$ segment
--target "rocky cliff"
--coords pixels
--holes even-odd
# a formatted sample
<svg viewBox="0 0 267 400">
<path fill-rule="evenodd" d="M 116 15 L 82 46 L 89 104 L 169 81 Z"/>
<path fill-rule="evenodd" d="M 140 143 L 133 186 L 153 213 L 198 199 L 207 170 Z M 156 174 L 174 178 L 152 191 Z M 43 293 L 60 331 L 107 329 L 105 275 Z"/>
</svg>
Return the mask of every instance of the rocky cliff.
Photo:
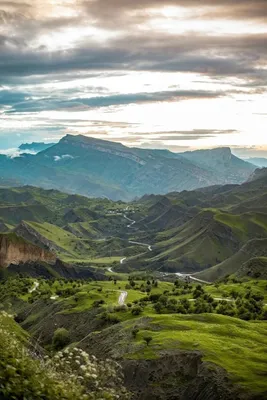
<svg viewBox="0 0 267 400">
<path fill-rule="evenodd" d="M 0 234 L 0 267 L 7 268 L 11 263 L 16 264 L 23 263 L 31 261 L 37 261 L 54 262 L 56 261 L 56 257 L 53 253 L 32 244 L 26 241 L 22 238 L 18 236 L 14 233 L 8 234 Z"/>
</svg>

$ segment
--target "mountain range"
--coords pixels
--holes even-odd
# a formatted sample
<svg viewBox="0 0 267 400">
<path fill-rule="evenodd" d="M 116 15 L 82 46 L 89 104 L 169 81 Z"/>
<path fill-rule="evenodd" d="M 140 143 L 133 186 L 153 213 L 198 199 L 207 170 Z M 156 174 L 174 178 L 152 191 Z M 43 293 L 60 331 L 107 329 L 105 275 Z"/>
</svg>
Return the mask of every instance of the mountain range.
<svg viewBox="0 0 267 400">
<path fill-rule="evenodd" d="M 2 181 L 14 181 L 21 185 L 31 185 L 40 186 L 47 189 L 56 189 L 70 193 L 76 193 L 92 197 L 101 197 L 105 196 L 113 200 L 131 200 L 149 193 L 162 194 L 174 191 L 191 190 L 217 184 L 240 184 L 247 180 L 254 170 L 255 166 L 234 156 L 229 148 L 219 148 L 211 150 L 204 150 L 177 154 L 166 150 L 151 150 L 136 148 L 130 148 L 118 143 L 96 139 L 80 135 L 76 136 L 67 135 L 56 144 L 52 145 L 37 144 L 23 145 L 23 149 L 27 147 L 36 150 L 46 147 L 35 155 L 25 154 L 15 158 L 10 158 L 4 155 L 0 155 L 0 177 Z"/>
</svg>

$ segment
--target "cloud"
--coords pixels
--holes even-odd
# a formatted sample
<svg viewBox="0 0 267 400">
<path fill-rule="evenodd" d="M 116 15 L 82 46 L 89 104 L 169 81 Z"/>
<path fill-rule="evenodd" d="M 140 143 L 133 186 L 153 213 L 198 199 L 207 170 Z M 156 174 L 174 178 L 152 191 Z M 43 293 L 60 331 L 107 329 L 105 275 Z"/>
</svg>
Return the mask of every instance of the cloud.
<svg viewBox="0 0 267 400">
<path fill-rule="evenodd" d="M 117 24 L 121 25 L 126 23 L 130 24 L 139 24 L 145 21 L 149 18 L 152 9 L 159 9 L 163 7 L 177 7 L 190 9 L 195 18 L 203 17 L 223 19 L 242 19 L 263 21 L 267 19 L 266 0 L 254 0 L 252 5 L 251 0 L 237 0 L 233 2 L 232 0 L 204 0 L 200 2 L 197 0 L 165 0 L 163 3 L 162 0 L 143 0 L 138 2 L 129 0 L 109 0 L 108 2 L 104 0 L 97 0 L 91 1 L 86 0 L 81 2 L 84 9 L 88 15 L 94 18 L 100 23 L 104 23 L 111 27 Z"/>
<path fill-rule="evenodd" d="M 0 103 L 12 107 L 5 112 L 7 114 L 37 112 L 47 110 L 65 110 L 72 111 L 83 110 L 88 107 L 93 108 L 97 108 L 122 105 L 142 103 L 148 103 L 169 101 L 179 101 L 191 99 L 209 99 L 221 97 L 226 95 L 222 92 L 198 90 L 177 90 L 175 91 L 149 92 L 141 93 L 131 93 L 105 96 L 101 96 L 86 98 L 73 98 L 68 100 L 60 99 L 56 97 L 40 97 L 39 99 L 29 93 L 24 93 L 9 91 L 0 91 Z M 67 92 L 64 97 L 68 97 Z"/>
<path fill-rule="evenodd" d="M 163 131 L 151 132 L 141 133 L 140 135 L 146 136 L 147 135 L 153 135 L 157 134 L 164 135 L 172 135 L 191 136 L 196 136 L 196 135 L 200 137 L 203 136 L 211 136 L 229 134 L 238 133 L 238 131 L 229 129 L 228 130 L 212 129 L 194 129 L 192 130 L 188 130 L 178 131 L 180 130 L 174 131 Z M 137 132 L 132 132 L 134 133 L 130 133 L 130 135 L 137 135 Z"/>
<path fill-rule="evenodd" d="M 9 148 L 11 149 L 0 150 L 0 154 L 5 155 L 10 158 L 13 158 L 20 157 L 24 154 L 29 154 L 33 155 L 37 154 L 37 152 L 30 150 L 21 150 L 18 148 Z"/>
<path fill-rule="evenodd" d="M 1 50 L 0 68 L 3 84 L 6 76 L 21 76 L 53 74 L 63 72 L 74 73 L 78 71 L 133 70 L 187 72 L 194 72 L 210 76 L 231 76 L 241 75 L 253 77 L 266 77 L 266 71 L 264 67 L 267 60 L 267 33 L 261 34 L 222 37 L 218 36 L 210 36 L 197 34 L 185 35 L 157 34 L 152 31 L 145 34 L 132 32 L 123 36 L 122 38 L 110 41 L 107 46 L 100 46 L 92 41 L 88 41 L 75 48 L 70 48 L 67 52 L 63 51 L 51 52 L 26 49 L 22 51 L 18 48 L 9 48 L 4 43 Z"/>
<path fill-rule="evenodd" d="M 54 161 L 57 162 L 63 160 L 73 159 L 75 158 L 71 155 L 67 154 L 60 156 L 54 156 Z"/>
<path fill-rule="evenodd" d="M 138 134 L 140 126 L 126 123 L 90 122 L 84 115 L 101 119 L 118 113 L 118 119 L 130 118 L 127 105 L 134 104 L 133 111 L 137 110 L 138 105 L 155 103 L 147 109 L 156 109 L 156 103 L 170 103 L 188 99 L 195 106 L 194 100 L 209 100 L 213 111 L 225 100 L 229 106 L 233 101 L 248 101 L 252 102 L 267 91 L 267 32 L 264 24 L 267 16 L 266 0 L 202 0 L 144 0 L 140 1 L 124 0 L 68 0 L 56 1 L 0 0 L 0 22 L 1 26 L 0 43 L 0 131 L 11 136 L 20 131 L 34 139 L 40 137 L 47 131 L 58 138 L 66 133 L 86 133 L 101 136 L 130 138 L 131 143 L 144 141 L 150 133 Z M 156 127 L 163 132 L 157 132 L 155 143 L 185 140 L 192 142 L 199 139 L 218 138 L 222 135 L 234 135 L 236 131 L 202 130 L 197 127 L 214 126 L 228 127 L 224 121 L 211 123 L 212 117 L 203 109 L 203 122 L 198 115 L 199 126 L 190 117 L 187 124 L 177 118 L 177 132 L 173 121 L 167 120 L 173 114 L 166 112 L 166 126 Z M 18 144 L 7 137 L 5 146 L 14 147 Z M 187 105 L 183 102 L 177 106 L 177 110 L 185 110 Z M 142 115 L 140 121 L 134 112 L 133 122 L 146 121 Z M 140 78 L 146 74 L 153 77 L 146 82 Z M 153 124 L 149 122 L 143 130 L 154 129 Z M 241 123 L 234 123 L 230 125 L 240 131 Z M 259 102 L 259 107 L 253 106 L 254 116 L 256 110 L 263 110 Z M 173 76 L 173 84 L 169 78 L 165 80 L 167 76 Z M 169 111 L 177 105 L 171 104 Z M 148 92 L 153 87 L 154 93 Z"/>
</svg>

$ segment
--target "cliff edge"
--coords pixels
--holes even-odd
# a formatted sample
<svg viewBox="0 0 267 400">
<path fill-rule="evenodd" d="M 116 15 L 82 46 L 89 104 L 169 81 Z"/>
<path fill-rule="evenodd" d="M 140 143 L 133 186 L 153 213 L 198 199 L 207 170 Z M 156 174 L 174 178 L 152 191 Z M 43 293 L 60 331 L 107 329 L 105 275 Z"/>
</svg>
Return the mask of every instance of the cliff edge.
<svg viewBox="0 0 267 400">
<path fill-rule="evenodd" d="M 32 244 L 23 239 L 22 237 L 18 236 L 14 233 L 10 233 L 6 234 L 0 234 L 0 267 L 7 268 L 11 263 L 16 264 L 28 262 L 43 261 L 50 263 L 54 263 L 56 261 L 56 257 L 53 253 Z"/>
</svg>

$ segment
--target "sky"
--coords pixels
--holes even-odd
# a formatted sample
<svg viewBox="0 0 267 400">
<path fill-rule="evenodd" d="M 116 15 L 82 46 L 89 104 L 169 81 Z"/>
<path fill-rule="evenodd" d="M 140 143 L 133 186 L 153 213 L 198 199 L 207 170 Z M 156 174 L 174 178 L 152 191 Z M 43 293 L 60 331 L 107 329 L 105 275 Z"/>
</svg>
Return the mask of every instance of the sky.
<svg viewBox="0 0 267 400">
<path fill-rule="evenodd" d="M 258 156 L 267 158 L 267 0 L 114 0 L 0 0 L 0 148 L 7 152 L 21 143 L 35 141 L 55 142 L 67 134 L 82 134 L 108 140 L 121 142 L 126 145 L 148 148 L 166 148 L 178 152 L 192 149 L 230 146 L 235 154 L 244 157 Z"/>
</svg>

